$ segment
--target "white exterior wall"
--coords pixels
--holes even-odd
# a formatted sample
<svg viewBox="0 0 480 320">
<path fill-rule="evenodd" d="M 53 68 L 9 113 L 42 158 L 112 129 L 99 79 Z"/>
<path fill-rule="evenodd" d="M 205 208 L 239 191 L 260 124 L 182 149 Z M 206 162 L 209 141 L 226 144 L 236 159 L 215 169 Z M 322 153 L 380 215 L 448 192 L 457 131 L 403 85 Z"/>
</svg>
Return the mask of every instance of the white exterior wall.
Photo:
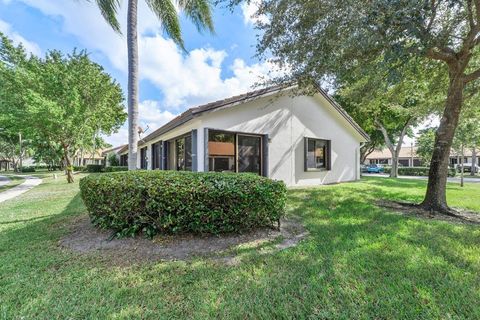
<svg viewBox="0 0 480 320">
<path fill-rule="evenodd" d="M 198 171 L 204 171 L 204 132 L 205 128 L 256 134 L 269 135 L 268 159 L 268 177 L 273 179 L 282 180 L 289 186 L 301 186 L 326 184 L 357 180 L 360 176 L 359 155 L 360 143 L 365 140 L 320 94 L 310 98 L 306 96 L 292 97 L 285 95 L 276 95 L 262 98 L 236 106 L 215 110 L 205 114 L 149 142 L 149 168 L 151 168 L 151 144 L 161 140 L 165 141 L 189 132 L 193 129 L 197 129 L 197 149 Z M 331 171 L 304 171 L 304 141 L 305 137 L 331 140 Z"/>
</svg>

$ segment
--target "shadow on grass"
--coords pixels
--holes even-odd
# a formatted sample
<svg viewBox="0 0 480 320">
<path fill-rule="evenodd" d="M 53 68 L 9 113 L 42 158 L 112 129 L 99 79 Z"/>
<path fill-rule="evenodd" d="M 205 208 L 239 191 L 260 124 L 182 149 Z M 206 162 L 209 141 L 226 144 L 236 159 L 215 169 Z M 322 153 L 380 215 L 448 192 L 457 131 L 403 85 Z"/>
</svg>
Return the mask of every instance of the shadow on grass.
<svg viewBox="0 0 480 320">
<path fill-rule="evenodd" d="M 310 237 L 298 246 L 272 255 L 260 255 L 254 250 L 241 250 L 246 255 L 239 266 L 230 267 L 200 259 L 188 263 L 180 262 L 139 264 L 128 268 L 112 266 L 98 254 L 78 255 L 58 249 L 55 244 L 65 232 L 70 218 L 86 212 L 79 196 L 75 195 L 62 211 L 42 220 L 25 222 L 13 229 L 0 233 L 1 268 L 5 310 L 6 315 L 32 315 L 44 317 L 155 318 L 295 318 L 441 318 L 447 314 L 461 318 L 478 318 L 480 312 L 476 306 L 480 295 L 478 276 L 480 269 L 478 259 L 480 243 L 478 229 L 466 226 L 453 226 L 445 223 L 431 222 L 387 214 L 372 204 L 375 197 L 402 197 L 401 193 L 374 187 L 375 183 L 368 181 L 366 190 L 354 184 L 302 190 L 292 190 L 289 194 L 289 215 L 301 217 L 310 232 Z"/>
</svg>

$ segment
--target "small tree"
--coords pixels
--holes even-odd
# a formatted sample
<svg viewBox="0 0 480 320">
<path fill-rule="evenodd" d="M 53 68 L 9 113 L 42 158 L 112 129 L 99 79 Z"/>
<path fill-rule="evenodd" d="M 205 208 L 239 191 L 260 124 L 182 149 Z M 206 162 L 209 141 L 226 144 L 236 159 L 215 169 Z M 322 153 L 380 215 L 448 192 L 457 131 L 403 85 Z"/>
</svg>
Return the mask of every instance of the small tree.
<svg viewBox="0 0 480 320">
<path fill-rule="evenodd" d="M 115 153 L 109 153 L 108 156 L 107 160 L 110 166 L 118 166 L 120 165 L 118 157 Z"/>
</svg>

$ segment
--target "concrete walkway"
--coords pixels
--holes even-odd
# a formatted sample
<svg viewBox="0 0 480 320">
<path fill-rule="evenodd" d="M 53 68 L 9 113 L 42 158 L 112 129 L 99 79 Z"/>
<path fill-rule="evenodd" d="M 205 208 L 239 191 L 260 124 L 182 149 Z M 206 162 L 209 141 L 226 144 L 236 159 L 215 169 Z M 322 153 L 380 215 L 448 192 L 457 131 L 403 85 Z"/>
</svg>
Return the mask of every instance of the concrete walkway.
<svg viewBox="0 0 480 320">
<path fill-rule="evenodd" d="M 426 180 L 429 178 L 425 176 L 400 176 L 397 178 L 406 179 Z M 369 177 L 380 177 L 387 178 L 390 176 L 386 174 L 362 173 L 362 176 Z M 464 182 L 467 183 L 480 183 L 480 178 L 473 178 L 466 176 L 464 176 Z M 447 180 L 449 182 L 460 183 L 460 177 L 456 176 L 458 177 L 448 177 Z"/>
<path fill-rule="evenodd" d="M 26 181 L 19 185 L 2 192 L 0 192 L 0 203 L 18 196 L 28 191 L 34 187 L 42 183 L 42 179 L 36 177 L 28 176 L 20 176 L 25 179 L 25 180 Z M 3 176 L 0 179 L 3 178 L 7 178 Z"/>
<path fill-rule="evenodd" d="M 0 187 L 8 184 L 8 182 L 9 184 L 11 180 L 4 176 L 0 176 Z"/>
</svg>

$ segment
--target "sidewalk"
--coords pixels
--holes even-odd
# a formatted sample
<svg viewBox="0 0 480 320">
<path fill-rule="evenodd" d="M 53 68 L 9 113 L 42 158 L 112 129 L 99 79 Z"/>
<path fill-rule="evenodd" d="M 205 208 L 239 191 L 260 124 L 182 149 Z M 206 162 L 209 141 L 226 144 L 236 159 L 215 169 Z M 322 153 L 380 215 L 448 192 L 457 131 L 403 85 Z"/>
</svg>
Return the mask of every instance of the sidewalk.
<svg viewBox="0 0 480 320">
<path fill-rule="evenodd" d="M 0 193 L 0 203 L 18 196 L 28 191 L 34 187 L 42 183 L 42 179 L 36 177 L 28 176 L 23 176 L 21 177 L 25 179 L 25 182 L 17 186 Z M 0 179 L 5 180 L 1 178 L 7 178 L 1 175 Z"/>
</svg>

